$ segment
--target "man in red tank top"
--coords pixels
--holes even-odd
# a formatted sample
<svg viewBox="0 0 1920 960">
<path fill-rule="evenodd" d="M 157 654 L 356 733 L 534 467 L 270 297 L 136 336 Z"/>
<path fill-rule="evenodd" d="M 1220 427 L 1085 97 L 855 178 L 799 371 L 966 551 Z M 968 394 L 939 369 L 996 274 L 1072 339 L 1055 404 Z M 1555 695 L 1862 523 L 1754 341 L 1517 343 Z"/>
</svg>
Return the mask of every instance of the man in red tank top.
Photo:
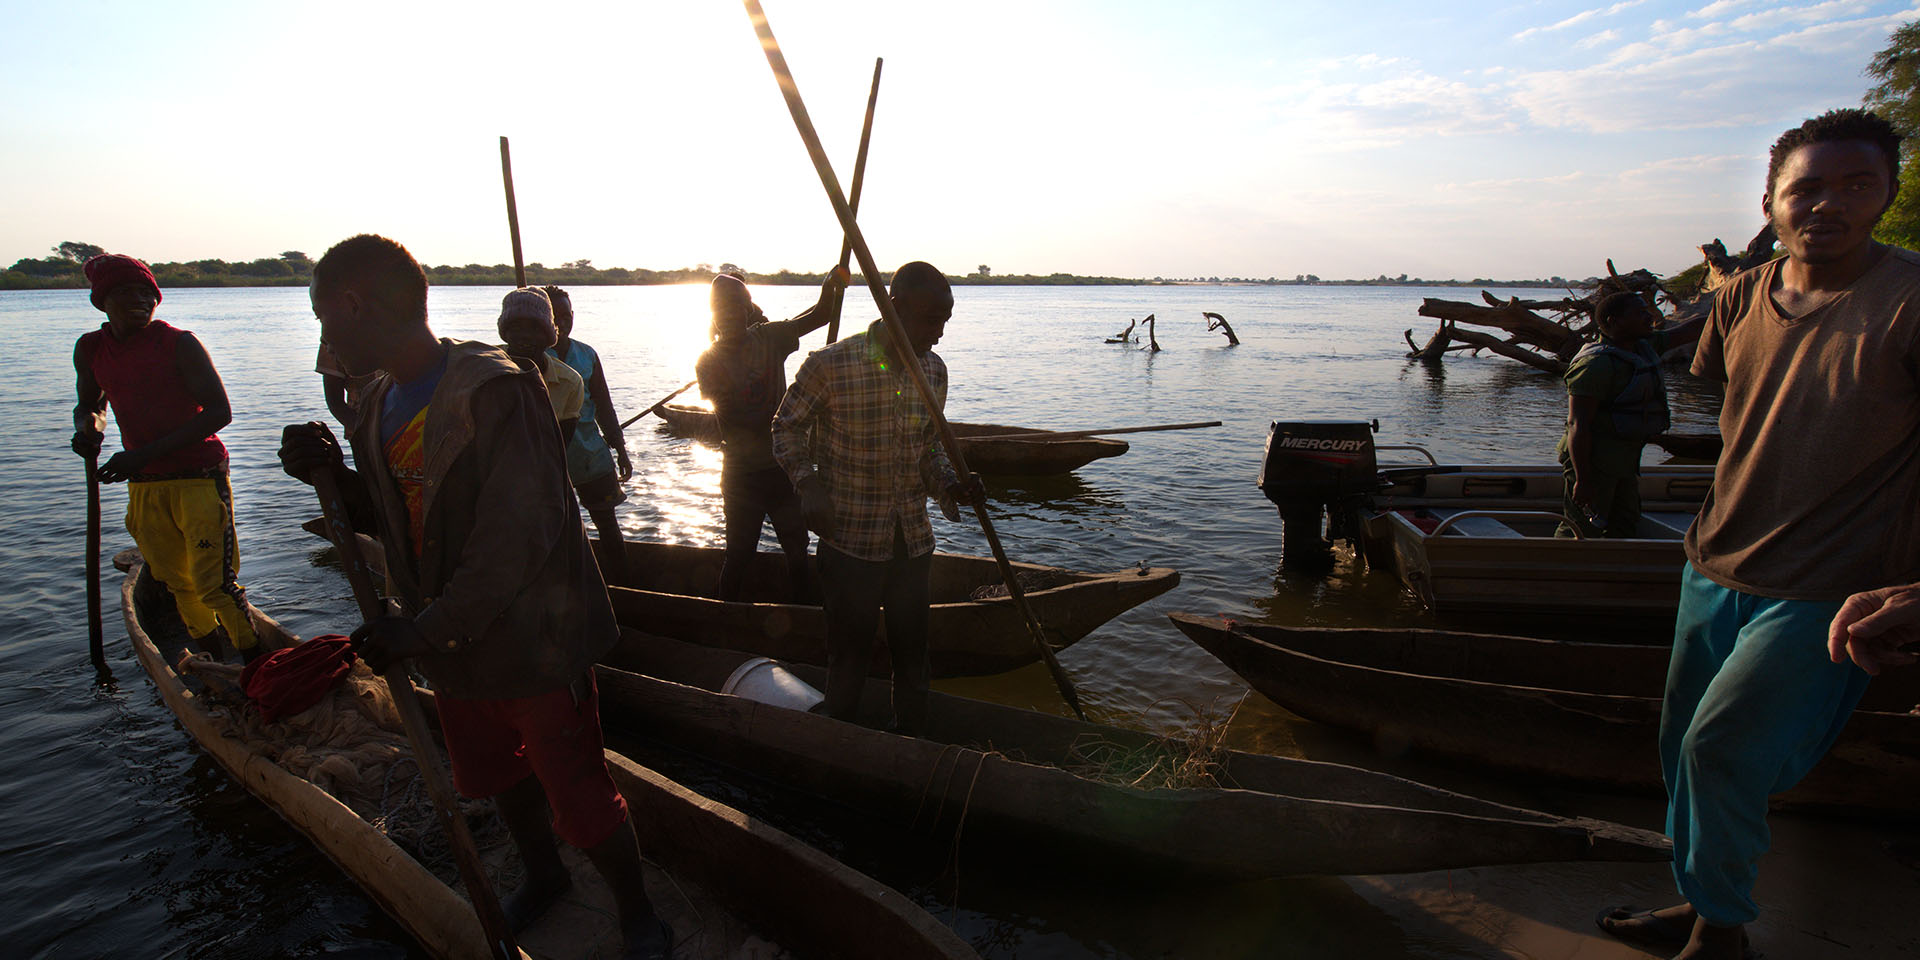
<svg viewBox="0 0 1920 960">
<path fill-rule="evenodd" d="M 215 433 L 231 421 L 230 404 L 219 376 L 197 338 L 152 316 L 162 296 L 151 271 L 140 260 L 120 255 L 101 255 L 88 260 L 83 269 L 92 287 L 91 302 L 108 316 L 102 327 L 79 338 L 74 353 L 78 393 L 72 449 L 83 457 L 97 457 L 103 440 L 103 410 L 111 405 L 124 447 L 97 470 L 100 482 L 129 482 L 127 524 L 155 579 L 168 587 L 194 643 L 218 656 L 220 632 L 249 661 L 260 652 L 237 576 L 238 561 L 226 449 Z"/>
</svg>

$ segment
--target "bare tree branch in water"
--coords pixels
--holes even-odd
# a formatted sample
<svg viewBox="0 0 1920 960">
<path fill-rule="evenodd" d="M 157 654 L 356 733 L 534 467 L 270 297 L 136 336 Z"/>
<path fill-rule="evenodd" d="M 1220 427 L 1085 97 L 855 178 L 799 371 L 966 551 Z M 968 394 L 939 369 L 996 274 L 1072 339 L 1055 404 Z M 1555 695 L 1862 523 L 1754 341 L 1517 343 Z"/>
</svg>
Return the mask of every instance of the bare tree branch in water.
<svg viewBox="0 0 1920 960">
<path fill-rule="evenodd" d="M 1227 337 L 1230 346 L 1236 346 L 1240 343 L 1232 328 L 1221 314 L 1210 312 L 1203 312 L 1203 317 L 1208 320 L 1207 329 L 1211 331 L 1220 330 Z"/>
</svg>

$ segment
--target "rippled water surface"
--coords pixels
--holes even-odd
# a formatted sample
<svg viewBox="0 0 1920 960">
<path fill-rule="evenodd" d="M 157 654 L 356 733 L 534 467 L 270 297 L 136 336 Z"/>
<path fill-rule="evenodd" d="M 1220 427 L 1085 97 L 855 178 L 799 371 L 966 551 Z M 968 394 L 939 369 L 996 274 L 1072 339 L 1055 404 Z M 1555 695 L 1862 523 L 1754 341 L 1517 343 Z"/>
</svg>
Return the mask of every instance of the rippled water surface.
<svg viewBox="0 0 1920 960">
<path fill-rule="evenodd" d="M 1139 288 L 961 288 L 941 352 L 950 368 L 953 418 L 1068 430 L 1221 419 L 1223 428 L 1133 435 L 1131 452 L 1052 481 L 989 487 L 997 527 L 1012 558 L 1091 570 L 1148 562 L 1180 569 L 1182 585 L 1082 640 L 1060 656 L 1093 715 L 1126 725 L 1174 731 L 1193 720 L 1193 707 L 1231 708 L 1245 686 L 1166 623 L 1166 611 L 1186 610 L 1296 623 L 1413 623 L 1424 616 L 1397 584 L 1344 564 L 1326 581 L 1298 581 L 1279 572 L 1279 521 L 1254 484 L 1270 419 L 1380 418 L 1382 443 L 1423 443 L 1444 461 L 1550 461 L 1565 407 L 1558 380 L 1501 358 L 1451 357 L 1439 371 L 1404 360 L 1403 328 L 1423 342 L 1433 323 L 1413 314 L 1422 295 L 1469 299 L 1465 290 L 1202 286 Z M 0 941 L 17 957 L 418 956 L 403 934 L 305 842 L 193 750 L 128 653 L 117 611 L 117 576 L 105 571 L 109 657 L 120 684 L 95 689 L 86 657 L 83 464 L 67 450 L 73 399 L 72 340 L 102 322 L 80 291 L 0 293 L 0 418 L 9 438 L 0 448 L 0 571 L 8 588 L 0 605 L 0 855 Z M 327 418 L 312 365 L 317 332 L 303 289 L 169 290 L 158 315 L 201 336 L 225 380 L 236 421 L 221 435 L 231 450 L 244 583 L 254 601 L 299 633 L 344 632 L 354 624 L 348 586 L 299 524 L 316 512 L 311 491 L 280 474 L 274 452 L 284 423 Z M 602 353 L 616 405 L 628 415 L 684 384 L 706 339 L 705 287 L 576 288 L 577 334 Z M 1071 889 L 1016 903 L 984 893 L 994 881 L 977 879 L 956 922 L 983 952 L 1005 957 L 1158 956 L 1198 949 L 1114 894 L 1078 896 Z M 713 544 L 720 538 L 717 453 L 661 434 L 649 419 L 628 432 L 637 470 L 619 518 L 630 538 Z M 1259 944 L 1307 944 L 1345 913 L 1372 909 L 1335 880 L 1176 895 L 1212 919 L 1201 955 L 1265 955 Z M 491 340 L 501 289 L 444 287 L 431 292 L 432 325 L 443 335 Z M 1059 710 L 1043 670 L 944 684 L 950 690 Z M 1281 717 L 1253 697 L 1234 723 L 1237 739 L 1280 746 L 1294 742 Z M 1149 312 L 1158 316 L 1159 354 L 1101 340 Z M 1674 386 L 1680 428 L 1710 425 L 1713 400 L 1685 382 Z M 790 316 L 813 299 L 808 288 L 760 288 L 755 295 L 771 316 Z M 1376 943 L 1345 945 L 1368 955 L 1449 953 L 1384 929 Z M 125 488 L 105 489 L 105 555 L 132 543 L 121 526 Z M 942 550 L 986 553 L 977 529 L 935 519 Z M 1201 310 L 1225 314 L 1243 341 L 1237 348 L 1205 329 Z M 850 327 L 872 313 L 857 290 L 848 296 Z"/>
</svg>

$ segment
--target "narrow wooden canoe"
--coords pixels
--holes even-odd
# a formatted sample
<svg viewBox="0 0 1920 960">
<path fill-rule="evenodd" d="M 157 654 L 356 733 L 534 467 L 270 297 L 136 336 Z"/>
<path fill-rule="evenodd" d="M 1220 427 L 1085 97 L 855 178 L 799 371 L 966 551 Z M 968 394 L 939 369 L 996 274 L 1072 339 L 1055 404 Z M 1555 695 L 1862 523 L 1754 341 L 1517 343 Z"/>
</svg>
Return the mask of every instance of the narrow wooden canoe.
<svg viewBox="0 0 1920 960">
<path fill-rule="evenodd" d="M 1563 476 L 1558 465 L 1541 466 L 1462 466 L 1453 471 L 1408 477 L 1377 496 L 1362 528 L 1369 560 L 1392 569 L 1431 608 L 1438 612 L 1664 616 L 1676 610 L 1684 555 L 1683 538 L 1712 482 L 1713 466 L 1659 466 L 1642 468 L 1643 515 L 1637 537 L 1613 539 L 1555 538 L 1562 513 Z"/>
<path fill-rule="evenodd" d="M 802 663 L 825 664 L 825 615 L 822 607 L 781 602 L 791 595 L 783 556 L 760 552 L 748 572 L 743 603 L 716 600 L 722 548 L 627 541 L 628 586 L 609 588 L 617 618 L 623 625 L 677 639 Z M 1007 597 L 972 600 L 973 591 L 1001 583 L 998 568 L 992 558 L 936 553 L 932 562 L 929 628 L 930 663 L 933 677 L 992 675 L 1028 665 L 1039 659 L 1024 622 Z M 1084 572 L 1015 562 L 1016 576 L 1033 578 L 1025 595 L 1056 651 L 1074 643 L 1114 617 L 1173 588 L 1180 580 L 1173 569 L 1148 567 L 1105 572 Z M 873 675 L 889 676 L 883 626 L 874 652 Z"/>
<path fill-rule="evenodd" d="M 1479 766 L 1606 787 L 1656 791 L 1661 788 L 1657 731 L 1669 652 L 1665 646 L 1577 643 L 1444 631 L 1281 627 L 1175 613 L 1170 617 L 1179 629 L 1275 703 L 1305 718 L 1360 731 Z M 1920 715 L 1907 712 L 1920 703 L 1920 676 L 1896 671 L 1876 679 L 1835 747 L 1801 784 L 1776 799 L 1785 804 L 1912 815 L 1920 810 Z"/>
<path fill-rule="evenodd" d="M 1054 432 L 997 425 L 952 422 L 951 426 L 970 469 L 985 476 L 1041 476 L 1070 472 L 1095 460 L 1125 454 L 1131 448 L 1127 442 L 1109 438 L 1085 437 L 1052 438 Z M 1006 437 L 1007 434 L 1021 434 L 1017 437 Z"/>
<path fill-rule="evenodd" d="M 783 556 L 758 552 L 748 572 L 742 602 L 714 600 L 724 551 L 715 547 L 626 541 L 630 586 L 608 588 L 617 619 L 626 626 L 686 641 L 803 663 L 825 664 L 825 615 L 821 606 L 781 602 L 791 594 Z M 972 591 L 1002 583 L 993 559 L 937 552 L 932 563 L 929 638 L 931 671 L 934 678 L 989 675 L 1016 669 L 1039 660 L 1022 619 L 1005 596 L 971 600 Z M 1032 578 L 1025 597 L 1055 651 L 1065 648 L 1116 616 L 1178 585 L 1180 575 L 1170 568 L 1142 567 L 1104 573 L 1074 571 L 1034 564 L 1014 563 L 1017 576 Z M 374 571 L 384 571 L 385 556 L 377 540 L 360 534 L 363 557 Z M 883 622 L 873 655 L 872 676 L 890 677 Z M 303 529 L 323 536 L 320 519 L 303 523 Z"/>
<path fill-rule="evenodd" d="M 719 441 L 719 434 L 712 409 L 680 404 L 664 404 L 653 410 L 670 433 L 706 444 L 717 445 Z"/>
<path fill-rule="evenodd" d="M 701 796 L 609 750 L 606 759 L 629 806 L 647 858 L 673 875 L 654 895 L 656 906 L 676 931 L 677 957 L 734 957 L 756 931 L 801 956 L 978 958 L 964 941 L 905 897 L 768 825 Z M 465 899 L 333 796 L 285 770 L 221 728 L 204 701 L 171 667 L 154 635 L 168 633 L 153 606 L 135 599 L 140 563 L 133 557 L 122 592 L 123 615 L 134 651 L 166 703 L 198 745 L 242 785 L 312 842 L 435 957 L 463 959 L 488 956 L 479 923 Z M 575 891 L 518 938 L 524 956 L 585 960 L 617 954 L 619 939 L 609 896 L 583 858 L 569 851 Z M 299 641 L 258 610 L 252 611 L 260 636 L 273 648 Z"/>
<path fill-rule="evenodd" d="M 1124 752 L 1142 769 L 1148 756 L 1177 762 L 1190 755 L 1184 745 L 1136 732 L 958 697 L 933 693 L 926 739 L 904 737 L 818 715 L 714 693 L 745 656 L 636 634 L 598 675 L 608 729 L 659 741 L 845 805 L 881 821 L 942 837 L 957 834 L 1024 862 L 1093 873 L 1110 869 L 1207 879 L 1412 872 L 1487 864 L 1577 860 L 1659 861 L 1671 856 L 1665 837 L 1605 821 L 1566 818 L 1500 805 L 1359 768 L 1223 751 L 1214 777 L 1225 787 L 1140 789 L 1082 777 L 1061 766 L 1085 768 L 1090 749 Z M 879 724 L 889 714 L 887 684 L 870 681 L 861 719 Z M 816 685 L 823 680 L 818 669 L 793 665 L 792 671 Z"/>
<path fill-rule="evenodd" d="M 1107 438 L 1079 437 L 1053 438 L 1055 432 L 997 425 L 949 422 L 970 469 L 985 476 L 1037 476 L 1067 473 L 1097 459 L 1122 455 L 1130 449 L 1128 442 Z M 710 409 L 683 405 L 665 405 L 657 411 L 670 432 L 708 444 L 718 443 L 718 431 Z M 1006 438 L 1005 434 L 1021 434 L 1026 436 Z"/>
</svg>

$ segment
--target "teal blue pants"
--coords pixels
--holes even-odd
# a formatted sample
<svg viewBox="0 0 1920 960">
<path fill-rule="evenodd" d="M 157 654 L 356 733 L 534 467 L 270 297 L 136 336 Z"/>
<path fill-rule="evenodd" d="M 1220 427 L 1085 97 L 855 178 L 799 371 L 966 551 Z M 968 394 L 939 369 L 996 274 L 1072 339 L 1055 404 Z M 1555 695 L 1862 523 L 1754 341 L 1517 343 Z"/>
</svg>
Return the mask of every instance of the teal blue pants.
<svg viewBox="0 0 1920 960">
<path fill-rule="evenodd" d="M 1660 730 L 1661 757 L 1668 797 L 1667 832 L 1674 844 L 1674 872 L 1679 891 L 1711 925 L 1737 926 L 1757 919 L 1758 909 L 1751 897 L 1759 859 L 1769 848 L 1768 797 L 1796 784 L 1830 748 L 1865 690 L 1870 676 L 1851 663 L 1833 664 L 1827 655 L 1826 631 L 1841 602 L 1780 600 L 1738 592 L 1715 583 L 1688 565 L 1685 570 Z"/>
</svg>

